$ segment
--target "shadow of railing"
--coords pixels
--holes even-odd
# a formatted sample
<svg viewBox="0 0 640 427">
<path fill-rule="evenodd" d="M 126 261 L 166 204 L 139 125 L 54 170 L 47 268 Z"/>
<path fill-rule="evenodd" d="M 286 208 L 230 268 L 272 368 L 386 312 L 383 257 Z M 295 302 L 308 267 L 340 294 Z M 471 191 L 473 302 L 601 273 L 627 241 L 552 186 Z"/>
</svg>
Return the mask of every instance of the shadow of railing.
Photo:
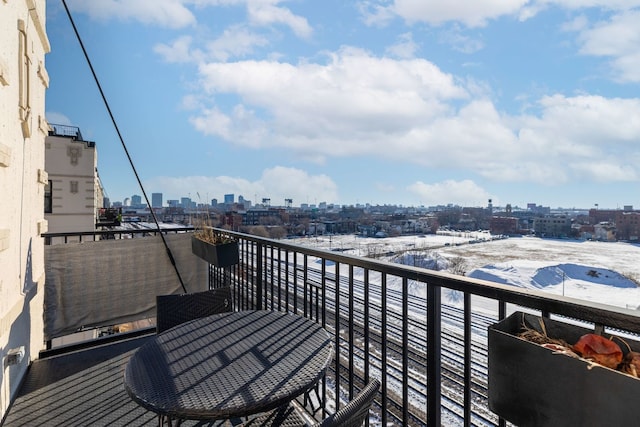
<svg viewBox="0 0 640 427">
<path fill-rule="evenodd" d="M 231 232 L 240 242 L 240 264 L 224 268 L 208 267 L 208 288 L 232 284 L 236 310 L 257 309 L 286 311 L 310 318 L 323 326 L 331 336 L 335 351 L 334 362 L 319 391 L 323 417 L 330 406 L 334 410 L 353 398 L 371 377 L 381 380 L 381 391 L 374 404 L 372 415 L 383 425 L 506 425 L 505 421 L 489 409 L 488 328 L 515 311 L 524 311 L 545 318 L 569 318 L 595 330 L 618 330 L 633 333 L 640 333 L 640 318 L 631 310 L 513 287 L 451 274 L 340 253 L 315 249 L 245 234 Z M 182 272 L 189 257 L 187 250 L 177 263 Z M 166 259 L 159 255 L 148 262 L 164 263 Z M 144 291 L 155 297 L 159 291 L 150 288 Z M 135 269 L 128 274 L 139 275 Z"/>
</svg>

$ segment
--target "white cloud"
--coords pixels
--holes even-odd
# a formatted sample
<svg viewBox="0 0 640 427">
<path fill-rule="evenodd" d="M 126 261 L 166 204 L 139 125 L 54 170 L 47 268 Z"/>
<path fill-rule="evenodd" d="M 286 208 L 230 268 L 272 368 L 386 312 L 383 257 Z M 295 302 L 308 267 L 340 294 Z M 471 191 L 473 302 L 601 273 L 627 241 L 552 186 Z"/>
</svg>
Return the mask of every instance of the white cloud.
<svg viewBox="0 0 640 427">
<path fill-rule="evenodd" d="M 217 198 L 221 194 L 227 194 L 232 193 L 236 195 L 236 201 L 239 195 L 255 203 L 263 198 L 270 198 L 273 205 L 284 204 L 284 198 L 292 198 L 296 205 L 307 202 L 309 197 L 313 196 L 317 201 L 329 201 L 338 199 L 337 186 L 327 175 L 312 175 L 300 169 L 277 166 L 269 169 L 265 169 L 258 180 L 252 181 L 243 178 L 224 176 L 193 176 L 173 177 L 161 176 L 145 181 L 145 187 L 162 189 L 166 199 L 177 198 L 189 195 L 194 201 L 203 203 L 210 202 L 210 198 Z"/>
<path fill-rule="evenodd" d="M 440 41 L 452 46 L 452 48 L 460 52 L 470 54 L 478 51 L 484 48 L 484 44 L 481 40 L 464 35 L 459 27 L 455 25 L 452 29 L 443 31 L 439 37 Z"/>
<path fill-rule="evenodd" d="M 69 0 L 68 2 L 72 11 L 88 14 L 92 19 L 103 21 L 114 19 L 125 21 L 135 21 L 154 26 L 176 29 L 196 25 L 196 16 L 190 8 L 233 6 L 245 6 L 247 11 L 247 19 L 254 26 L 265 26 L 282 25 L 291 29 L 298 37 L 307 38 L 312 35 L 313 30 L 305 17 L 294 14 L 290 9 L 278 5 L 284 0 L 101 0 L 97 1 L 79 0 Z"/>
<path fill-rule="evenodd" d="M 482 27 L 486 25 L 487 21 L 507 15 L 513 15 L 519 12 L 522 7 L 527 4 L 529 0 L 514 0 L 510 1 L 498 0 L 479 0 L 475 1 L 459 0 L 440 1 L 410 0 L 396 0 L 388 8 L 409 23 L 418 22 L 425 22 L 433 25 L 437 25 L 451 21 L 459 22 L 469 27 Z"/>
<path fill-rule="evenodd" d="M 640 111 L 640 99 L 609 99 L 598 96 L 587 96 L 567 97 L 559 95 L 542 98 L 539 102 L 541 110 L 540 116 L 525 116 L 518 118 L 519 140 L 528 150 L 530 165 L 538 164 L 541 181 L 552 179 L 563 181 L 570 177 L 601 182 L 606 181 L 610 182 L 636 180 L 640 174 L 637 164 L 640 159 L 640 154 L 628 155 L 638 151 L 634 149 L 640 136 L 640 119 L 636 118 Z"/>
<path fill-rule="evenodd" d="M 73 126 L 74 125 L 70 119 L 65 115 L 62 113 L 57 112 L 53 111 L 47 111 L 46 114 L 46 119 L 49 124 L 56 124 Z"/>
<path fill-rule="evenodd" d="M 479 0 L 471 2 L 464 0 L 441 1 L 433 0 L 360 0 L 357 6 L 365 24 L 383 26 L 388 24 L 395 17 L 400 17 L 410 24 L 421 22 L 436 26 L 456 22 L 470 28 L 483 27 L 487 25 L 489 21 L 498 19 L 505 16 L 515 16 L 521 21 L 525 21 L 534 17 L 546 9 L 553 7 L 572 11 L 594 9 L 599 9 L 607 11 L 628 11 L 640 6 L 640 0 L 514 0 L 510 1 L 498 0 Z"/>
<path fill-rule="evenodd" d="M 239 26 L 234 26 L 224 30 L 223 34 L 214 40 L 207 43 L 207 50 L 211 59 L 222 61 L 226 61 L 230 58 L 244 57 L 249 54 L 253 53 L 255 47 L 262 47 L 269 44 L 268 39 L 261 35 L 250 31 L 246 28 Z"/>
<path fill-rule="evenodd" d="M 247 147 L 258 148 L 267 140 L 268 132 L 265 124 L 256 118 L 251 110 L 247 110 L 243 105 L 237 105 L 228 116 L 216 108 L 205 109 L 201 111 L 200 115 L 190 119 L 193 126 L 199 131 L 206 135 L 219 137 Z"/>
<path fill-rule="evenodd" d="M 259 149 L 282 148 L 288 155 L 320 163 L 331 157 L 362 156 L 376 157 L 401 164 L 407 162 L 437 169 L 475 173 L 493 181 L 551 183 L 578 178 L 596 180 L 627 180 L 640 175 L 640 158 L 632 159 L 622 154 L 640 139 L 640 99 L 611 99 L 588 95 L 569 97 L 559 94 L 542 98 L 535 104 L 536 112 L 518 116 L 498 111 L 491 100 L 482 95 L 478 82 L 472 81 L 465 86 L 423 59 L 399 60 L 375 57 L 361 50 L 345 48 L 330 55 L 326 64 L 300 63 L 295 65 L 268 61 L 249 61 L 203 64 L 200 69 L 202 94 L 209 97 L 226 94 L 235 94 L 240 101 L 232 107 L 211 104 L 193 115 L 192 122 L 201 133 L 222 138 L 231 143 Z M 614 165 L 613 158 L 621 166 L 607 174 L 594 165 Z"/>
<path fill-rule="evenodd" d="M 255 25 L 264 26 L 268 26 L 274 24 L 282 24 L 289 27 L 297 36 L 304 38 L 310 37 L 313 31 L 306 18 L 294 14 L 287 8 L 275 6 L 282 0 L 258 0 L 256 1 L 248 1 L 247 8 L 250 22 Z"/>
<path fill-rule="evenodd" d="M 543 8 L 549 6 L 553 6 L 560 7 L 564 9 L 573 10 L 593 8 L 596 8 L 608 10 L 628 10 L 640 6 L 640 0 L 535 0 L 532 4 L 538 7 Z"/>
<path fill-rule="evenodd" d="M 419 47 L 415 42 L 411 33 L 405 33 L 398 36 L 398 40 L 397 43 L 387 48 L 386 51 L 390 55 L 398 58 L 407 59 L 413 58 L 415 54 Z"/>
<path fill-rule="evenodd" d="M 179 0 L 101 0 L 97 1 L 75 0 L 69 0 L 69 6 L 71 10 L 88 14 L 91 18 L 104 21 L 111 19 L 117 19 L 125 21 L 136 21 L 151 25 L 156 25 L 169 28 L 181 28 L 195 24 L 196 20 L 194 15 L 185 5 L 187 2 Z"/>
<path fill-rule="evenodd" d="M 388 2 L 383 2 L 384 4 L 376 4 L 376 0 L 363 0 L 358 2 L 356 6 L 360 14 L 365 25 L 372 26 L 379 26 L 381 27 L 386 25 L 395 18 L 395 13 L 386 4 Z"/>
<path fill-rule="evenodd" d="M 330 55 L 328 64 L 301 63 L 296 65 L 266 61 L 246 61 L 230 63 L 210 63 L 200 67 L 201 84 L 207 94 L 236 93 L 243 99 L 244 104 L 268 112 L 283 139 L 279 141 L 264 141 L 263 144 L 297 144 L 288 140 L 288 134 L 296 138 L 313 139 L 321 136 L 342 138 L 345 132 L 366 132 L 369 127 L 372 133 L 402 131 L 412 122 L 428 120 L 449 108 L 442 100 L 466 97 L 464 89 L 456 85 L 451 76 L 440 71 L 433 64 L 421 59 L 397 61 L 386 58 L 376 58 L 362 51 L 353 49 L 345 49 Z"/>
<path fill-rule="evenodd" d="M 586 55 L 611 57 L 610 64 L 617 79 L 623 82 L 640 82 L 640 24 L 640 10 L 616 14 L 607 21 L 598 22 L 590 28 L 582 29 L 577 40 L 581 43 L 580 53 Z"/>
<path fill-rule="evenodd" d="M 562 30 L 567 31 L 572 31 L 576 32 L 585 30 L 589 26 L 588 18 L 584 15 L 579 15 L 571 20 L 566 22 L 561 26 Z"/>
<path fill-rule="evenodd" d="M 470 180 L 455 181 L 453 180 L 447 180 L 442 182 L 430 184 L 418 181 L 408 187 L 409 191 L 416 195 L 423 205 L 456 204 L 463 206 L 485 206 L 487 200 L 492 197 L 487 191 Z"/>
<path fill-rule="evenodd" d="M 173 63 L 184 63 L 193 61 L 193 60 L 200 55 L 191 51 L 192 36 L 181 36 L 168 45 L 160 43 L 155 45 L 153 49 L 156 53 L 163 57 L 166 62 Z"/>
<path fill-rule="evenodd" d="M 159 43 L 154 46 L 153 50 L 163 58 L 166 62 L 173 63 L 201 63 L 207 60 L 221 61 L 224 62 L 232 58 L 240 58 L 253 53 L 255 47 L 262 47 L 269 44 L 268 39 L 261 35 L 250 31 L 242 26 L 233 26 L 224 30 L 220 36 L 214 39 L 204 43 L 205 48 L 194 47 L 194 41 L 193 37 L 187 35 L 178 37 L 169 44 Z"/>
</svg>

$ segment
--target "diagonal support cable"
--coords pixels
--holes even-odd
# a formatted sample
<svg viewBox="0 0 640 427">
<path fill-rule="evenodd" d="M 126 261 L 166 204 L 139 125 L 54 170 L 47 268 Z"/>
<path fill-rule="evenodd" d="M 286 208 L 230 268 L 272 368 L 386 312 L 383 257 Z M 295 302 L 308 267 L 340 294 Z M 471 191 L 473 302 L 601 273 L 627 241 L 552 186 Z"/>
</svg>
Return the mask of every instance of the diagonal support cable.
<svg viewBox="0 0 640 427">
<path fill-rule="evenodd" d="M 148 206 L 149 206 L 154 222 L 163 242 L 170 261 L 173 266 L 179 281 L 185 293 L 187 293 L 186 287 L 180 274 L 174 258 L 160 227 L 158 220 L 149 200 L 125 143 L 111 110 L 105 95 L 93 67 L 90 59 L 77 29 L 72 16 L 68 8 L 65 0 L 61 0 L 84 55 L 99 91 L 108 113 L 125 153 Z"/>
</svg>

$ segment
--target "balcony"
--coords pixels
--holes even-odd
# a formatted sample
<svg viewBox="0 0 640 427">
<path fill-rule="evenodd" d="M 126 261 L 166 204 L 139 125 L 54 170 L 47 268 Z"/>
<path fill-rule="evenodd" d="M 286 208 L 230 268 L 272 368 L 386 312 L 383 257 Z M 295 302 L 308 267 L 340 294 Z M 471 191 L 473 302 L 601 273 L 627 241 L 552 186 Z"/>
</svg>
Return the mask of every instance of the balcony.
<svg viewBox="0 0 640 427">
<path fill-rule="evenodd" d="M 240 241 L 240 263 L 224 270 L 208 266 L 190 253 L 190 230 L 177 229 L 162 235 L 153 232 L 89 233 L 74 236 L 47 234 L 45 313 L 48 347 L 32 365 L 2 425 L 134 425 L 157 424 L 157 418 L 131 401 L 123 390 L 122 372 L 130 354 L 155 333 L 153 322 L 155 295 L 182 291 L 177 277 L 179 273 L 189 292 L 225 284 L 232 285 L 235 310 L 260 309 L 294 312 L 320 323 L 332 336 L 335 358 L 314 402 L 300 398 L 312 418 L 321 419 L 352 398 L 370 377 L 378 378 L 382 385 L 371 411 L 369 425 L 504 426 L 507 422 L 489 409 L 488 327 L 518 310 L 550 319 L 567 319 L 594 329 L 624 331 L 631 334 L 640 332 L 640 318 L 632 311 L 492 283 L 378 260 L 313 249 L 235 232 Z M 456 292 L 460 302 L 453 305 L 441 303 L 442 292 Z M 81 334 L 105 335 L 96 339 L 70 343 L 71 337 Z M 164 250 L 165 240 L 173 253 L 175 268 Z"/>
</svg>

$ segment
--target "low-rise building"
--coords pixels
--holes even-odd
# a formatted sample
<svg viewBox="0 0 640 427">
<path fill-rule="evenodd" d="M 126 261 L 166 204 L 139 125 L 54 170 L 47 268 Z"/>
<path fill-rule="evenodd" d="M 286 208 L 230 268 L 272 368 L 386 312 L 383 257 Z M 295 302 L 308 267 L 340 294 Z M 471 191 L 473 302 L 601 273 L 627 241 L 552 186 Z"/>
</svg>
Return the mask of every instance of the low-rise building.
<svg viewBox="0 0 640 427">
<path fill-rule="evenodd" d="M 99 212 L 104 206 L 104 191 L 99 178 L 97 167 L 97 152 L 95 142 L 84 140 L 78 127 L 53 124 L 45 143 L 45 165 L 48 176 L 48 181 L 45 199 L 45 218 L 49 221 L 49 232 L 94 231 L 99 218 Z"/>
<path fill-rule="evenodd" d="M 536 218 L 534 219 L 533 228 L 534 231 L 537 236 L 546 237 L 568 237 L 571 233 L 571 218 L 565 215 L 547 215 L 547 216 Z"/>
<path fill-rule="evenodd" d="M 595 240 L 606 241 L 613 241 L 617 240 L 616 231 L 616 227 L 614 223 L 608 222 L 600 222 L 594 226 L 594 232 L 593 237 Z"/>
</svg>

